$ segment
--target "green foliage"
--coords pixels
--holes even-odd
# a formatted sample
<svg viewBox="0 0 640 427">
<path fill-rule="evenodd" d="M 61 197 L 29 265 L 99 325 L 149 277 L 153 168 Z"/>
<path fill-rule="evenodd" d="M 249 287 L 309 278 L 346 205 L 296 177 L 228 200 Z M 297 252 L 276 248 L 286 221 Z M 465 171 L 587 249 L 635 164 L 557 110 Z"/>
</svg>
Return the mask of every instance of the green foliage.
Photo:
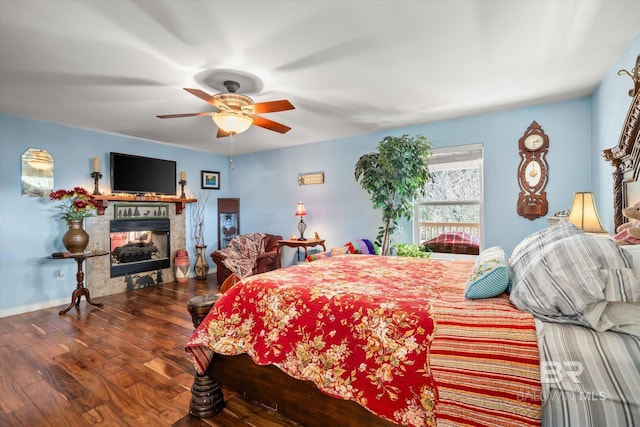
<svg viewBox="0 0 640 427">
<path fill-rule="evenodd" d="M 426 246 L 421 246 L 414 244 L 409 244 L 402 243 L 393 245 L 397 256 L 411 257 L 420 258 L 430 258 L 431 252 L 426 250 Z"/>
<path fill-rule="evenodd" d="M 380 227 L 376 242 L 381 248 L 380 255 L 388 255 L 392 236 L 397 231 L 399 220 L 403 218 L 408 220 L 412 218 L 414 197 L 425 195 L 425 184 L 432 178 L 428 168 L 427 159 L 431 152 L 431 144 L 423 135 L 411 136 L 405 134 L 400 137 L 387 136 L 378 144 L 377 152 L 366 154 L 360 157 L 355 166 L 355 178 L 360 184 L 362 188 L 370 194 L 373 207 L 382 211 L 383 225 Z"/>
</svg>

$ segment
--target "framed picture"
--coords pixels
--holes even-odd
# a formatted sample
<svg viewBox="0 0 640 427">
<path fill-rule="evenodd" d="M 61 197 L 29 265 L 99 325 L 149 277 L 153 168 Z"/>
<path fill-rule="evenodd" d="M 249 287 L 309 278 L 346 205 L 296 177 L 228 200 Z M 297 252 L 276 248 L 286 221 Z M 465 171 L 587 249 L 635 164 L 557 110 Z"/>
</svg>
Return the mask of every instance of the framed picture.
<svg viewBox="0 0 640 427">
<path fill-rule="evenodd" d="M 212 171 L 201 171 L 201 189 L 220 189 L 220 173 Z"/>
</svg>

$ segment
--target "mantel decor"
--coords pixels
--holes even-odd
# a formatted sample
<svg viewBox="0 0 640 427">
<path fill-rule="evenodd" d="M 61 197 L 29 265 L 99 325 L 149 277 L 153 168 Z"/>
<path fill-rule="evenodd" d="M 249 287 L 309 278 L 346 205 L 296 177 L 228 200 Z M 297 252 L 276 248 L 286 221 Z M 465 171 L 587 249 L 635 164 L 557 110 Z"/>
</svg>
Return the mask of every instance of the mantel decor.
<svg viewBox="0 0 640 427">
<path fill-rule="evenodd" d="M 151 203 L 130 203 L 128 204 L 114 204 L 114 220 L 120 220 L 125 219 L 129 220 L 134 219 L 148 219 L 169 218 L 169 204 Z"/>
<path fill-rule="evenodd" d="M 197 199 L 191 198 L 182 198 L 174 196 L 166 196 L 150 195 L 140 196 L 124 194 L 119 195 L 102 195 L 94 196 L 97 208 L 97 215 L 104 215 L 105 211 L 110 201 L 129 202 L 145 202 L 168 203 L 175 203 L 175 211 L 177 215 L 181 215 L 187 204 L 197 202 Z"/>
<path fill-rule="evenodd" d="M 100 170 L 100 160 L 98 157 L 94 157 L 93 160 L 93 171 L 90 175 L 90 176 L 94 181 L 94 188 L 93 195 L 100 195 L 101 193 L 99 190 L 99 181 L 103 176 Z"/>
<path fill-rule="evenodd" d="M 180 197 L 182 198 L 186 198 L 185 192 L 184 189 L 187 184 L 185 171 L 181 171 L 180 174 L 180 179 L 178 182 L 181 188 L 181 193 Z"/>
</svg>

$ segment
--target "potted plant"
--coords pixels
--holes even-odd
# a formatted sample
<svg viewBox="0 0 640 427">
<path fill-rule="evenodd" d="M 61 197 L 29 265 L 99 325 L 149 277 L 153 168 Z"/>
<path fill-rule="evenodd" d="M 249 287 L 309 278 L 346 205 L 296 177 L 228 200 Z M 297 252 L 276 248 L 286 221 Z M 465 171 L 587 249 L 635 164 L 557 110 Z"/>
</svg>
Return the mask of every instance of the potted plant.
<svg viewBox="0 0 640 427">
<path fill-rule="evenodd" d="M 85 218 L 92 217 L 98 208 L 96 200 L 88 191 L 81 187 L 75 187 L 71 190 L 60 189 L 49 193 L 50 200 L 62 202 L 57 207 L 60 211 L 59 218 L 67 221 L 68 229 L 63 238 L 63 243 L 66 249 L 71 253 L 82 253 L 88 245 L 89 241 L 89 236 L 83 228 L 83 223 Z"/>
<path fill-rule="evenodd" d="M 431 252 L 427 250 L 423 244 L 422 246 L 415 244 L 398 243 L 392 247 L 395 252 L 397 256 L 411 257 L 420 258 L 430 258 Z"/>
<path fill-rule="evenodd" d="M 200 191 L 197 198 L 197 202 L 191 204 L 191 218 L 193 230 L 193 237 L 195 241 L 196 253 L 196 259 L 194 263 L 194 268 L 195 278 L 198 280 L 204 280 L 207 278 L 209 267 L 206 257 L 206 245 L 204 240 L 205 220 L 204 222 L 205 211 L 209 197 L 208 192 L 206 195 Z"/>
<path fill-rule="evenodd" d="M 355 166 L 355 178 L 366 191 L 370 194 L 374 209 L 381 209 L 383 224 L 379 229 L 376 242 L 381 247 L 380 255 L 388 255 L 391 244 L 391 237 L 398 228 L 398 222 L 401 218 L 412 219 L 414 197 L 425 194 L 425 185 L 432 177 L 427 164 L 428 157 L 431 153 L 431 144 L 423 135 L 411 136 L 405 134 L 400 137 L 387 136 L 379 144 L 376 152 L 366 154 L 360 157 Z"/>
</svg>

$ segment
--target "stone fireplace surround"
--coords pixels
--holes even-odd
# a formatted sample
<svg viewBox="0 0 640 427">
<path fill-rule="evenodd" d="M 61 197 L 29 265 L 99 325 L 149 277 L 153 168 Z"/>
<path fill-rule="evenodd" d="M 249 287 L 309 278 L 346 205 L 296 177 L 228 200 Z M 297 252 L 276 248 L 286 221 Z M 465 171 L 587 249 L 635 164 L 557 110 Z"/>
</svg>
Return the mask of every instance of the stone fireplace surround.
<svg viewBox="0 0 640 427">
<path fill-rule="evenodd" d="M 127 284 L 126 276 L 111 277 L 111 269 L 110 256 L 87 258 L 86 263 L 85 274 L 86 286 L 90 292 L 92 297 L 96 297 L 121 293 L 131 289 L 131 283 Z M 175 253 L 178 249 L 186 247 L 186 222 L 184 213 L 176 214 L 176 209 L 172 209 L 170 204 L 168 208 L 170 224 L 170 243 L 171 253 L 169 254 L 171 266 L 160 271 L 160 275 L 156 271 L 150 271 L 133 274 L 134 281 L 149 284 L 152 278 L 154 284 L 169 282 L 175 280 L 173 267 Z M 107 207 L 104 211 L 104 215 L 99 215 L 85 219 L 85 229 L 91 238 L 87 250 L 99 249 L 104 250 L 110 250 L 110 223 L 114 218 L 114 209 Z M 133 206 L 140 202 L 129 202 Z M 126 202 L 119 202 L 120 205 L 128 203 Z M 160 282 L 157 281 L 160 276 Z"/>
</svg>

